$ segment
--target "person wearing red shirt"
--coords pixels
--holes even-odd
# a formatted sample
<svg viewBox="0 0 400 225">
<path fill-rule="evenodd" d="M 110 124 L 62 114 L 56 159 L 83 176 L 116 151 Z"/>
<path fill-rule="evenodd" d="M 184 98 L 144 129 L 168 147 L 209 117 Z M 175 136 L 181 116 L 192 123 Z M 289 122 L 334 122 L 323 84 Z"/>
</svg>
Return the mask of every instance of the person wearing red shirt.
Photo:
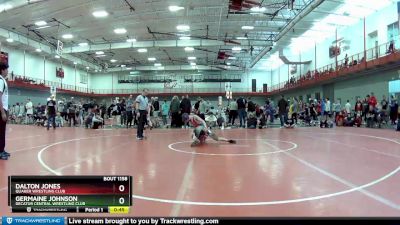
<svg viewBox="0 0 400 225">
<path fill-rule="evenodd" d="M 376 97 L 375 97 L 373 92 L 372 92 L 370 97 L 368 103 L 369 106 L 373 106 L 373 108 L 375 108 L 377 104 L 377 100 Z"/>
<path fill-rule="evenodd" d="M 339 126 L 343 126 L 344 122 L 344 120 L 346 112 L 340 111 L 336 117 L 336 125 Z"/>
<path fill-rule="evenodd" d="M 321 102 L 319 99 L 317 106 L 317 114 L 318 116 L 321 115 Z"/>
</svg>

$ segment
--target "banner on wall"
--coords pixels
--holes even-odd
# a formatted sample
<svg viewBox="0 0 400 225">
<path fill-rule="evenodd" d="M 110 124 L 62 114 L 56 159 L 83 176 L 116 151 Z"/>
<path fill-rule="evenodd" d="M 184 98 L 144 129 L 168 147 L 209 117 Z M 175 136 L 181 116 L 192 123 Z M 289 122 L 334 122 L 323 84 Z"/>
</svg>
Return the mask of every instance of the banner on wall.
<svg viewBox="0 0 400 225">
<path fill-rule="evenodd" d="M 64 72 L 63 68 L 56 68 L 56 77 L 63 79 L 64 77 Z"/>
<path fill-rule="evenodd" d="M 8 64 L 8 53 L 6 52 L 1 51 L 0 54 L 0 62 L 7 64 Z"/>
</svg>

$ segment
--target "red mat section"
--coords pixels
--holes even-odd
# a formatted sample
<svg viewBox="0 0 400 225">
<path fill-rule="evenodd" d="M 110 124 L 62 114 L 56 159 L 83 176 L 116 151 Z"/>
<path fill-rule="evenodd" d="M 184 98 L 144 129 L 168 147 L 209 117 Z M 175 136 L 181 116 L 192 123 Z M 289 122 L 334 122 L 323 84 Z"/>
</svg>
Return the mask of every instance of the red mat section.
<svg viewBox="0 0 400 225">
<path fill-rule="evenodd" d="M 7 215 L 12 215 L 7 205 L 7 175 L 133 175 L 133 183 L 134 203 L 129 216 L 327 216 L 400 216 L 400 141 L 399 134 L 391 130 L 352 128 L 321 129 L 317 128 L 278 129 L 251 130 L 243 129 L 216 131 L 219 135 L 238 140 L 237 145 L 219 144 L 211 140 L 205 146 L 190 148 L 190 130 L 154 130 L 146 132 L 147 140 L 136 141 L 136 130 L 131 129 L 103 130 L 90 130 L 79 128 L 65 128 L 47 131 L 39 127 L 8 125 L 7 148 L 13 156 L 7 161 L 0 161 L 0 211 Z"/>
</svg>

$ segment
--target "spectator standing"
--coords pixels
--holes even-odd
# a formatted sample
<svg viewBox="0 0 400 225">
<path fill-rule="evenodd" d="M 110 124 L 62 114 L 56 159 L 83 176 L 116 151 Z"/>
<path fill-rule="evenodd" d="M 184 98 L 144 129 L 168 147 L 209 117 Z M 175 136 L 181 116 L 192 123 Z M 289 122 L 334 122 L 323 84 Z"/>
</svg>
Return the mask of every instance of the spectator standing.
<svg viewBox="0 0 400 225">
<path fill-rule="evenodd" d="M 170 109 L 171 115 L 171 127 L 179 127 L 181 123 L 181 119 L 179 117 L 180 104 L 178 96 L 174 96 L 171 101 Z"/>
<path fill-rule="evenodd" d="M 373 91 L 372 93 L 371 91 L 371 95 L 368 101 L 368 105 L 374 107 L 372 108 L 376 108 L 377 102 L 376 96 L 375 98 Z"/>
<path fill-rule="evenodd" d="M 235 122 L 238 112 L 238 105 L 236 99 L 232 99 L 234 100 L 230 102 L 229 107 L 230 111 L 229 112 L 229 122 L 232 126 L 236 123 Z"/>
<path fill-rule="evenodd" d="M 126 124 L 127 120 L 127 116 L 126 101 L 124 97 L 120 102 L 121 117 L 121 121 L 120 122 L 121 126 L 124 126 Z"/>
<path fill-rule="evenodd" d="M 184 96 L 183 97 L 183 98 L 180 104 L 181 115 L 184 115 L 182 114 L 186 113 L 190 115 L 192 106 L 191 107 L 191 103 L 188 95 Z M 188 124 L 190 123 L 186 122 L 183 124 L 184 128 L 186 128 L 190 125 Z"/>
<path fill-rule="evenodd" d="M 321 117 L 325 117 L 323 116 L 326 115 L 326 101 L 327 100 L 323 99 L 319 102 L 321 102 L 320 107 L 321 107 L 320 112 Z"/>
<path fill-rule="evenodd" d="M 299 110 L 299 104 L 297 98 L 293 97 L 292 110 L 292 114 L 291 116 L 295 123 L 296 125 L 298 121 L 297 119 Z"/>
<path fill-rule="evenodd" d="M 203 99 L 201 99 L 199 105 L 199 117 L 204 120 L 205 120 L 205 115 L 207 111 L 208 105 L 208 103 Z"/>
<path fill-rule="evenodd" d="M 158 100 L 158 97 L 156 97 L 154 98 L 153 107 L 154 111 L 153 113 L 153 117 L 158 118 L 160 114 L 160 104 Z"/>
<path fill-rule="evenodd" d="M 56 123 L 55 119 L 57 110 L 57 104 L 55 100 L 54 101 L 54 96 L 53 94 L 50 98 L 50 100 L 48 100 L 46 105 L 47 119 L 48 117 L 47 126 L 47 130 L 49 130 L 50 124 L 50 120 L 52 123 L 53 128 L 55 131 L 56 127 Z"/>
<path fill-rule="evenodd" d="M 143 134 L 145 122 L 146 119 L 147 121 L 147 116 L 149 107 L 148 106 L 149 102 L 147 97 L 148 91 L 148 89 L 144 89 L 142 92 L 142 94 L 137 96 L 136 101 L 136 106 L 137 112 L 136 112 L 138 120 L 137 137 L 138 140 L 143 140 L 144 136 Z"/>
<path fill-rule="evenodd" d="M 393 95 L 392 97 L 390 107 L 390 116 L 391 124 L 394 125 L 398 115 L 396 114 L 398 114 L 399 106 L 397 101 L 394 97 Z M 400 121 L 399 122 L 400 124 Z"/>
<path fill-rule="evenodd" d="M 25 106 L 26 108 L 26 124 L 30 124 L 34 121 L 32 120 L 33 118 L 33 104 L 30 99 L 27 99 L 27 102 Z"/>
<path fill-rule="evenodd" d="M 200 115 L 199 109 L 201 101 L 202 100 L 201 97 L 198 97 L 198 99 L 194 106 L 194 110 L 197 115 Z"/>
<path fill-rule="evenodd" d="M 269 98 L 268 98 L 266 106 L 268 110 L 268 113 L 267 113 L 270 117 L 270 123 L 272 124 L 274 122 L 276 110 L 275 109 L 274 102 Z"/>
<path fill-rule="evenodd" d="M 169 114 L 170 108 L 167 102 L 167 100 L 164 100 L 164 101 L 161 108 L 162 108 L 162 113 L 163 125 L 166 126 L 168 122 L 167 122 Z"/>
<path fill-rule="evenodd" d="M 107 112 L 107 108 L 105 102 L 104 102 L 100 105 L 99 110 L 100 108 L 100 117 L 102 118 L 103 122 L 102 126 L 103 125 L 104 127 L 105 123 L 105 116 Z"/>
<path fill-rule="evenodd" d="M 18 116 L 22 124 L 22 121 L 25 116 L 25 105 L 22 101 L 19 107 L 19 111 Z"/>
<path fill-rule="evenodd" d="M 75 126 L 76 126 L 76 104 L 74 100 L 74 97 L 71 97 L 70 101 L 67 104 L 67 110 L 69 125 L 70 127 Z"/>
<path fill-rule="evenodd" d="M 363 104 L 360 98 L 357 98 L 357 100 L 355 106 L 355 112 L 356 116 L 358 114 L 361 116 L 363 113 Z M 348 114 L 350 115 L 349 112 Z"/>
<path fill-rule="evenodd" d="M 384 94 L 381 102 L 381 108 L 382 116 L 385 121 L 387 121 L 388 109 L 388 102 L 386 97 L 385 96 Z"/>
<path fill-rule="evenodd" d="M 20 103 L 17 102 L 15 108 L 16 122 L 18 124 L 22 123 L 21 122 L 21 118 L 19 114 L 20 112 Z"/>
<path fill-rule="evenodd" d="M 329 98 L 326 98 L 326 102 L 325 109 L 326 113 L 330 118 L 332 109 L 331 107 L 331 103 Z"/>
<path fill-rule="evenodd" d="M 336 118 L 339 114 L 341 110 L 341 104 L 339 99 L 338 98 L 334 104 L 333 102 L 333 107 L 335 122 L 336 120 Z"/>
<path fill-rule="evenodd" d="M 366 120 L 366 116 L 369 110 L 369 104 L 370 94 L 369 96 L 368 94 L 362 103 L 362 116 L 364 119 L 365 122 Z"/>
<path fill-rule="evenodd" d="M 126 102 L 126 108 L 127 120 L 126 127 L 128 128 L 132 126 L 133 116 L 133 97 L 134 96 L 130 95 Z"/>
<path fill-rule="evenodd" d="M 246 121 L 246 108 L 247 102 L 243 97 L 239 97 L 237 101 L 238 109 L 239 120 L 240 122 L 240 127 L 245 127 Z"/>
<path fill-rule="evenodd" d="M 283 128 L 286 120 L 287 118 L 288 106 L 288 102 L 285 100 L 284 95 L 282 95 L 280 101 L 278 102 L 279 114 L 280 121 L 281 125 L 281 128 Z"/>
<path fill-rule="evenodd" d="M 8 116 L 8 85 L 6 80 L 8 73 L 8 65 L 4 63 L 0 62 L 0 111 L 1 115 L 0 124 L 0 159 L 2 160 L 6 160 L 8 159 L 10 155 L 9 153 L 5 151 L 6 131 L 6 127 Z"/>
<path fill-rule="evenodd" d="M 351 113 L 351 105 L 348 99 L 347 102 L 345 105 L 345 110 L 347 115 L 350 115 Z"/>
</svg>

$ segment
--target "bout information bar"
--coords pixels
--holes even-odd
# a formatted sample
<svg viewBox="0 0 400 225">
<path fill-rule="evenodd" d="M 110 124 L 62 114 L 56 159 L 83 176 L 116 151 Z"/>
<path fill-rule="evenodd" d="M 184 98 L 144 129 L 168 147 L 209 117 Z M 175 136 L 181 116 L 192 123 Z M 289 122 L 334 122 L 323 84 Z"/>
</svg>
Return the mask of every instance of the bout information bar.
<svg viewBox="0 0 400 225">
<path fill-rule="evenodd" d="M 128 212 L 127 208 L 132 205 L 132 176 L 9 176 L 9 194 L 8 205 L 12 207 L 12 212 L 34 212 L 41 213 L 46 212 L 63 213 L 72 212 L 77 213 L 81 212 L 86 213 L 108 213 L 111 209 L 118 208 L 121 213 Z"/>
</svg>

